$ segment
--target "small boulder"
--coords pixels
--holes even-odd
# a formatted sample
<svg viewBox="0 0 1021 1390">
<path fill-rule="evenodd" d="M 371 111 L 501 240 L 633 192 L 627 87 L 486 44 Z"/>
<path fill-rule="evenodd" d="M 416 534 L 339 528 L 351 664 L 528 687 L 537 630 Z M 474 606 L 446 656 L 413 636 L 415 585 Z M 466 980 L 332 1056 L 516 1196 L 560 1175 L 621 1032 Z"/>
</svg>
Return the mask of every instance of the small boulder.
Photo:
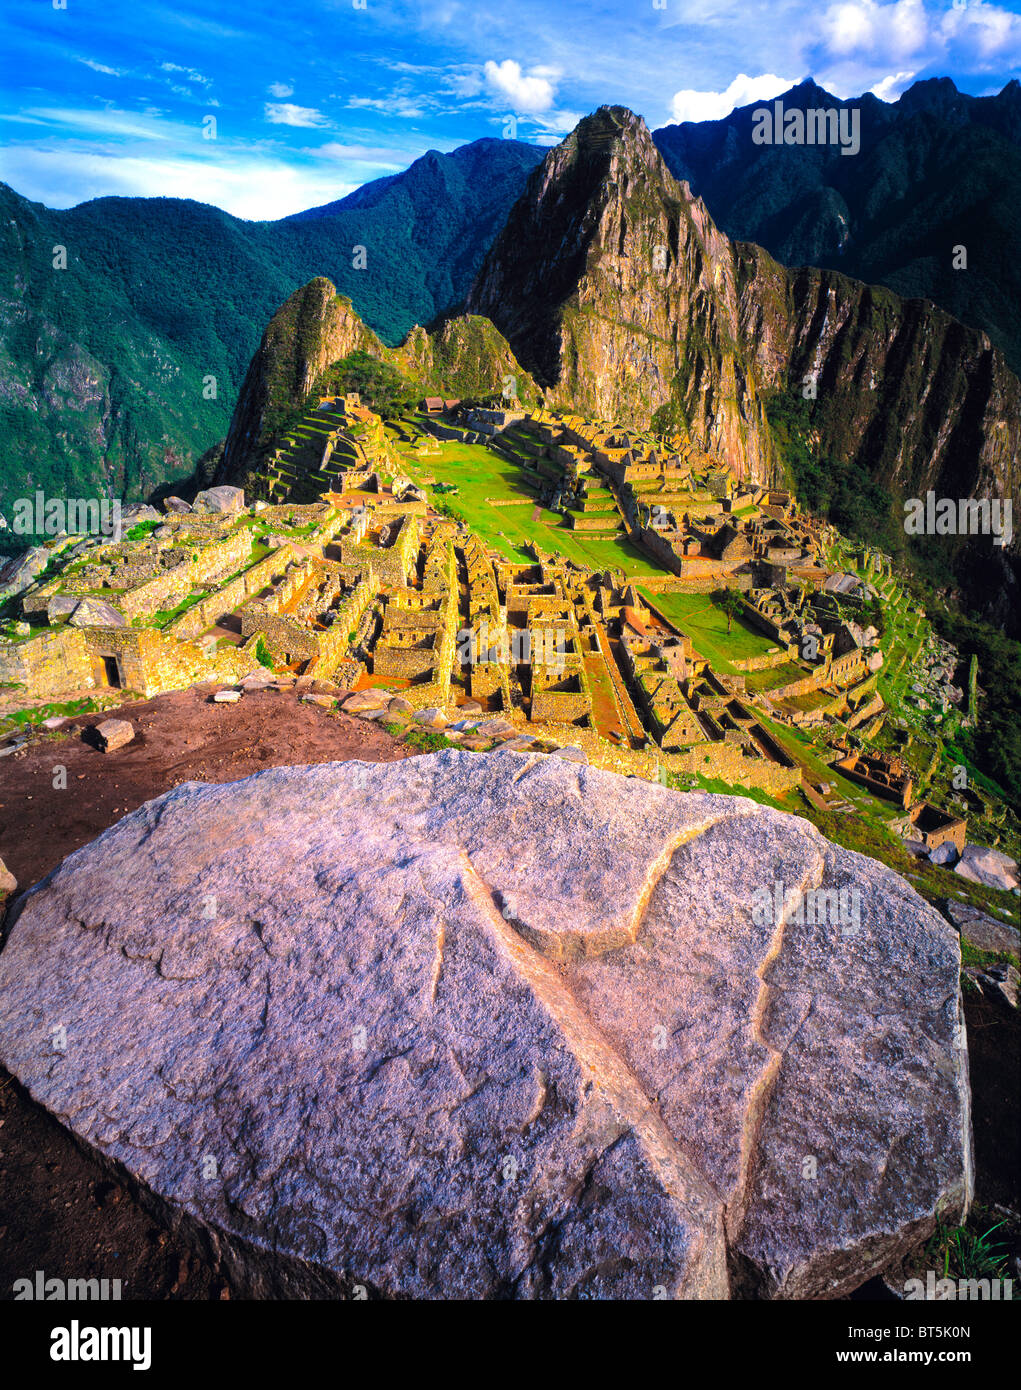
<svg viewBox="0 0 1021 1390">
<path fill-rule="evenodd" d="M 74 611 L 82 602 L 80 596 L 72 595 L 56 595 L 47 603 L 46 614 L 48 622 L 53 625 L 61 621 L 67 620 Z"/>
<path fill-rule="evenodd" d="M 396 696 L 388 702 L 388 709 L 391 714 L 407 714 L 413 712 L 413 707 L 410 701 L 400 696 Z"/>
<path fill-rule="evenodd" d="M 135 738 L 135 731 L 130 721 L 121 719 L 108 719 L 93 727 L 93 736 L 100 751 L 106 753 L 114 751 L 130 743 Z"/>
<path fill-rule="evenodd" d="M 441 731 L 446 725 L 446 721 L 442 711 L 434 707 L 429 707 L 419 711 L 415 716 L 415 721 L 425 727 Z"/>
<path fill-rule="evenodd" d="M 214 693 L 212 697 L 212 702 L 222 704 L 236 704 L 242 699 L 242 692 L 235 689 L 224 689 Z"/>
<path fill-rule="evenodd" d="M 237 513 L 245 509 L 244 493 L 242 489 L 232 486 L 223 485 L 200 491 L 196 496 L 192 510 L 198 514 Z"/>
<path fill-rule="evenodd" d="M 959 857 L 956 846 L 950 841 L 946 841 L 929 852 L 930 862 L 936 865 L 945 866 L 953 865 Z"/>
<path fill-rule="evenodd" d="M 41 727 L 49 731 L 58 729 L 68 722 L 66 717 L 58 716 L 52 716 L 42 721 Z"/>
<path fill-rule="evenodd" d="M 973 844 L 966 844 L 963 854 L 954 868 L 954 872 L 971 881 L 1000 889 L 1010 889 L 1018 887 L 1018 865 L 1016 860 L 997 850 Z"/>
<path fill-rule="evenodd" d="M 122 527 L 128 530 L 132 526 L 148 520 L 156 520 L 160 519 L 160 514 L 153 506 L 143 503 L 130 503 L 122 506 L 120 513 Z"/>
<path fill-rule="evenodd" d="M 374 690 L 365 690 L 352 693 L 343 702 L 342 709 L 348 714 L 358 714 L 368 711 L 384 709 L 388 703 L 386 695 Z"/>
<path fill-rule="evenodd" d="M 479 721 L 475 726 L 479 734 L 490 737 L 507 736 L 515 736 L 519 734 L 519 729 L 507 720 L 499 718 L 492 718 L 487 720 Z"/>
<path fill-rule="evenodd" d="M 1021 956 L 1021 933 L 1016 927 L 996 919 L 967 904 L 959 904 L 952 900 L 947 903 L 946 914 L 962 936 L 981 950 L 996 952 L 1006 951 Z"/>
<path fill-rule="evenodd" d="M 163 500 L 164 512 L 170 514 L 185 514 L 193 512 L 190 504 L 180 497 L 174 496 L 169 496 Z"/>
<path fill-rule="evenodd" d="M 300 698 L 302 703 L 308 703 L 326 709 L 333 709 L 336 703 L 334 698 L 326 695 L 309 692 L 305 692 Z"/>
<path fill-rule="evenodd" d="M 7 868 L 2 859 L 0 859 L 0 904 L 2 904 L 3 900 L 13 894 L 17 888 L 17 881 L 15 877 Z"/>
<path fill-rule="evenodd" d="M 118 610 L 105 600 L 94 598 L 85 598 L 80 601 L 69 616 L 69 624 L 74 627 L 128 627 L 127 620 Z"/>
<path fill-rule="evenodd" d="M 588 760 L 587 756 L 581 748 L 574 746 L 565 746 L 554 751 L 551 756 L 563 759 L 567 761 L 583 764 L 587 764 Z"/>
</svg>

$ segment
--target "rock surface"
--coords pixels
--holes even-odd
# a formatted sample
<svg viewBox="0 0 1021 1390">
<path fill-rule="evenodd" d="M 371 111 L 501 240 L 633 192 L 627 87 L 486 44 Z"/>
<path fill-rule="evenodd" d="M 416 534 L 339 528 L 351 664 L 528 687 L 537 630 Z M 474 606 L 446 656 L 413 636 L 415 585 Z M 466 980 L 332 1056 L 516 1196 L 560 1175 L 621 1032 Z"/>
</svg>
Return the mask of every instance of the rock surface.
<svg viewBox="0 0 1021 1390">
<path fill-rule="evenodd" d="M 106 600 L 95 598 L 85 598 L 77 604 L 68 619 L 69 625 L 77 627 L 101 626 L 118 627 L 127 627 L 127 621 L 123 614 Z"/>
<path fill-rule="evenodd" d="M 967 904 L 958 904 L 951 898 L 947 905 L 947 914 L 962 935 L 980 949 L 997 952 L 1007 951 L 1016 955 L 1021 954 L 1021 934 L 1016 927 L 996 919 Z"/>
<path fill-rule="evenodd" d="M 974 882 L 1001 889 L 1016 889 L 1019 885 L 1017 861 L 1004 853 L 988 847 L 966 843 L 963 853 L 954 868 L 954 872 Z"/>
<path fill-rule="evenodd" d="M 100 750 L 105 753 L 113 752 L 133 741 L 135 734 L 134 727 L 130 721 L 121 719 L 109 719 L 99 723 L 91 730 L 92 736 Z"/>
<path fill-rule="evenodd" d="M 194 500 L 192 508 L 196 513 L 204 514 L 223 513 L 234 513 L 243 511 L 245 506 L 243 489 L 227 485 L 220 485 L 198 492 Z"/>
<path fill-rule="evenodd" d="M 855 1287 L 929 1233 L 937 1211 L 954 1221 L 970 1199 L 971 1153 L 966 1044 L 960 1010 L 958 938 L 951 927 L 886 867 L 829 844 L 807 823 L 738 798 L 690 795 L 548 757 L 510 753 L 485 760 L 456 750 L 391 764 L 339 763 L 273 770 L 227 785 L 184 784 L 126 817 L 20 900 L 0 963 L 0 1057 L 40 1103 L 159 1194 L 237 1241 L 299 1257 L 388 1296 L 586 1298 L 830 1296 Z M 822 886 L 846 896 L 805 912 L 797 896 Z M 51 1028 L 66 1028 L 67 1050 L 53 1051 Z"/>
</svg>

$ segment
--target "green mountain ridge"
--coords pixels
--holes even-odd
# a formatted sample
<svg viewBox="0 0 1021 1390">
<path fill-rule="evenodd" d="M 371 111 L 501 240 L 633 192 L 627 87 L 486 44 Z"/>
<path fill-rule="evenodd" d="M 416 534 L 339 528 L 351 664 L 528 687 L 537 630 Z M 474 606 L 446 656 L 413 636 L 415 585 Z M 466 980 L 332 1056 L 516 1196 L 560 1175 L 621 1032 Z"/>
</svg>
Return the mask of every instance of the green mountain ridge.
<svg viewBox="0 0 1021 1390">
<path fill-rule="evenodd" d="M 443 156 L 432 150 L 401 174 L 365 187 L 338 203 L 274 223 L 245 222 L 204 204 L 174 199 L 103 198 L 60 213 L 32 203 L 0 184 L 0 441 L 5 461 L 0 480 L 0 513 L 9 513 L 14 499 L 40 488 L 48 494 L 145 496 L 161 484 L 189 476 L 199 456 L 227 434 L 236 399 L 265 324 L 295 289 L 326 273 L 385 341 L 399 342 L 415 322 L 429 322 L 464 295 L 484 251 L 542 151 L 521 142 L 484 139 Z M 67 270 L 53 269 L 55 246 L 66 247 Z M 366 247 L 367 269 L 354 269 L 355 246 Z"/>
</svg>

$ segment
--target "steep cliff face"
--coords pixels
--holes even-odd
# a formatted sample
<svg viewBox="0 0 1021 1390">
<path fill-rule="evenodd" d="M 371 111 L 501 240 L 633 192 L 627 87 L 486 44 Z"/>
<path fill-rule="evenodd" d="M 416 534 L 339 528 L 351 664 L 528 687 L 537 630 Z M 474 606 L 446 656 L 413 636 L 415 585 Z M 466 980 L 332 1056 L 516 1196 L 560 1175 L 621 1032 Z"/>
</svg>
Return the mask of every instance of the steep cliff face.
<svg viewBox="0 0 1021 1390">
<path fill-rule="evenodd" d="M 468 311 L 490 316 L 554 401 L 604 416 L 647 419 L 664 407 L 686 423 L 697 442 L 752 478 L 767 482 L 778 474 L 778 461 L 762 404 L 765 394 L 814 381 L 813 425 L 826 452 L 858 464 L 893 493 L 911 497 L 931 487 L 942 496 L 1016 496 L 1021 434 L 1021 387 L 987 337 L 921 300 L 908 300 L 829 271 L 784 269 L 757 246 L 730 242 L 714 225 L 703 203 L 669 173 L 640 118 L 616 106 L 590 115 L 536 170 L 485 261 L 468 299 Z"/>
<path fill-rule="evenodd" d="M 274 315 L 251 362 L 233 414 L 217 478 L 242 484 L 269 439 L 299 411 L 318 376 L 328 365 L 359 349 L 384 357 L 386 351 L 378 338 L 364 325 L 346 298 L 338 296 L 332 282 L 320 276 L 293 293 Z"/>
<path fill-rule="evenodd" d="M 519 360 L 549 391 L 553 404 L 570 405 L 599 417 L 647 420 L 663 406 L 706 448 L 727 456 L 742 474 L 766 481 L 777 467 L 763 404 L 740 333 L 740 313 L 735 262 L 729 242 L 715 227 L 704 205 L 669 174 L 643 121 L 624 108 L 605 107 L 583 121 L 534 173 L 481 269 L 467 301 L 468 312 L 488 316 L 505 335 Z"/>
<path fill-rule="evenodd" d="M 742 335 L 755 346 L 755 370 L 764 387 L 781 390 L 789 381 L 817 394 L 813 418 L 824 451 L 854 460 L 898 495 L 915 496 L 931 487 L 945 496 L 1010 496 L 1018 491 L 1018 452 L 1021 441 L 1021 385 L 986 335 L 970 329 L 924 300 L 903 300 L 886 289 L 862 284 L 834 272 L 811 269 L 784 271 L 759 247 L 738 243 L 734 248 L 738 269 Z"/>
</svg>

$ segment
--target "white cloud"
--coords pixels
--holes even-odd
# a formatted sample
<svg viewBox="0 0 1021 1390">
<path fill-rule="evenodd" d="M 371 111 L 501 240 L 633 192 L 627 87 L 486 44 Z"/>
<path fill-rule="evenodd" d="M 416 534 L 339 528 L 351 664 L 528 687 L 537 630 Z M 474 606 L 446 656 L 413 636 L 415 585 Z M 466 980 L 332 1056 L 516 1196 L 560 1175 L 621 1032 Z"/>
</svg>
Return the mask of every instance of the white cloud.
<svg viewBox="0 0 1021 1390">
<path fill-rule="evenodd" d="M 294 87 L 282 82 L 272 82 L 267 90 L 269 95 L 280 100 L 282 100 L 292 95 L 294 91 Z"/>
<path fill-rule="evenodd" d="M 891 66 L 914 75 L 948 70 L 966 72 L 994 71 L 1005 75 L 1021 61 L 1021 17 L 997 5 L 977 0 L 938 9 L 922 0 L 839 0 L 825 11 L 819 23 L 820 48 L 815 73 L 823 85 L 836 92 L 839 86 L 852 95 L 868 88 L 887 98 L 896 93 L 901 79 L 888 76 Z"/>
<path fill-rule="evenodd" d="M 715 120 L 724 118 L 737 107 L 772 98 L 796 85 L 797 79 L 785 78 L 770 74 L 751 77 L 741 73 L 721 92 L 687 89 L 675 92 L 671 105 L 672 118 L 677 122 Z"/>
<path fill-rule="evenodd" d="M 332 142 L 328 142 L 316 148 L 306 148 L 301 152 L 336 161 L 365 163 L 377 167 L 396 169 L 404 169 L 414 156 L 389 148 Z"/>
<path fill-rule="evenodd" d="M 540 112 L 548 110 L 554 103 L 555 89 L 552 74 L 555 70 L 547 68 L 535 69 L 529 74 L 524 74 L 520 64 L 513 60 L 508 59 L 498 64 L 492 60 L 485 62 L 484 73 L 486 85 L 493 94 L 508 97 L 515 109 L 522 112 Z"/>
<path fill-rule="evenodd" d="M 854 55 L 885 55 L 887 59 L 909 58 L 923 50 L 928 41 L 929 22 L 922 0 L 900 0 L 884 5 L 872 0 L 843 0 L 827 9 L 822 21 L 822 31 L 830 53 L 839 58 Z"/>
<path fill-rule="evenodd" d="M 871 87 L 870 92 L 881 100 L 888 102 L 896 101 L 907 87 L 915 75 L 914 71 L 903 71 L 886 77 Z"/>
<path fill-rule="evenodd" d="M 387 115 L 408 119 L 423 117 L 426 113 L 425 103 L 421 100 L 402 95 L 394 94 L 383 98 L 351 97 L 346 104 L 349 109 L 371 109 Z"/>
<path fill-rule="evenodd" d="M 326 124 L 326 118 L 318 110 L 289 103 L 266 103 L 264 108 L 265 118 L 269 123 L 297 127 L 314 127 Z"/>
<path fill-rule="evenodd" d="M 160 65 L 163 72 L 180 74 L 188 81 L 200 85 L 206 86 L 210 85 L 212 80 L 192 68 L 185 67 L 171 62 L 164 62 Z"/>
<path fill-rule="evenodd" d="M 121 72 L 117 69 L 100 63 L 88 58 L 80 58 L 77 60 L 92 70 L 102 74 L 117 77 L 121 76 Z"/>
<path fill-rule="evenodd" d="M 954 45 L 955 54 L 968 55 L 982 66 L 997 60 L 1005 66 L 1016 65 L 1021 59 L 1021 17 L 980 0 L 973 0 L 966 7 L 949 9 L 941 20 L 941 35 L 947 43 Z"/>
<path fill-rule="evenodd" d="M 358 187 L 362 177 L 354 170 L 354 178 L 341 178 L 332 166 L 295 166 L 254 151 L 235 160 L 192 159 L 182 154 L 154 160 L 150 157 L 23 145 L 7 149 L 4 172 L 23 195 L 51 207 L 66 207 L 100 196 L 178 197 L 208 203 L 244 219 L 271 220 L 340 199 Z"/>
<path fill-rule="evenodd" d="M 162 141 L 170 139 L 180 132 L 180 127 L 155 119 L 149 119 L 143 114 L 114 109 L 90 110 L 67 108 L 31 108 L 22 113 L 5 115 L 3 119 L 26 124 L 42 124 L 53 127 L 60 127 L 75 133 L 84 133 L 110 137 L 127 137 Z"/>
</svg>

